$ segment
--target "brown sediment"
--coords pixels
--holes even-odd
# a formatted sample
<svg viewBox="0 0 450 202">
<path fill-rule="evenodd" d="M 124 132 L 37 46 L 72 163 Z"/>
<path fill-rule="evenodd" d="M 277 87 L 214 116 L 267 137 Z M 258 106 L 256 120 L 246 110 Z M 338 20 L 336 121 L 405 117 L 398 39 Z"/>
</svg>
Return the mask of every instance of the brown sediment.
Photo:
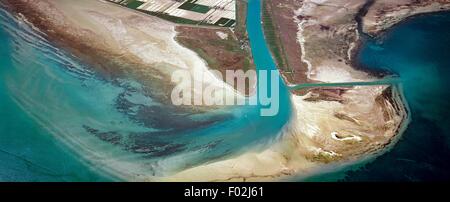
<svg viewBox="0 0 450 202">
<path fill-rule="evenodd" d="M 401 96 L 394 88 L 376 87 L 364 87 L 360 90 L 350 89 L 340 95 L 349 102 L 345 106 L 337 102 L 324 101 L 314 102 L 304 101 L 305 96 L 293 96 L 294 102 L 297 114 L 276 143 L 268 149 L 261 152 L 249 152 L 234 158 L 191 168 L 164 179 L 171 181 L 253 181 L 284 180 L 294 176 L 298 179 L 322 172 L 327 169 L 340 168 L 344 165 L 354 163 L 375 157 L 387 150 L 399 139 L 399 134 L 406 124 L 407 114 L 403 105 Z M 387 100 L 376 98 L 382 96 L 393 97 Z M 389 115 L 389 120 L 385 119 L 384 114 Z M 400 106 L 398 111 L 396 107 L 385 107 L 388 106 Z M 330 133 L 336 132 L 334 139 Z"/>
<path fill-rule="evenodd" d="M 310 93 L 309 97 L 308 97 L 303 100 L 311 102 L 326 101 L 335 101 L 340 103 L 344 103 L 345 99 L 342 95 L 347 91 L 351 89 L 352 88 L 345 87 L 347 88 L 341 87 L 325 87 L 321 88 L 314 88 L 306 89 L 306 93 Z"/>
<path fill-rule="evenodd" d="M 247 18 L 248 2 L 239 0 L 237 0 L 236 3 L 236 24 L 234 28 L 234 32 L 238 40 L 242 43 L 244 43 L 244 45 L 249 46 L 249 40 L 247 30 Z"/>
<path fill-rule="evenodd" d="M 240 70 L 246 71 L 251 70 L 255 70 L 255 65 L 253 60 L 246 27 L 247 2 L 237 1 L 236 6 L 237 17 L 236 26 L 232 29 L 229 28 L 181 25 L 176 26 L 177 35 L 175 39 L 184 46 L 194 51 L 207 62 L 208 66 L 212 69 L 220 71 L 224 79 L 228 69 L 233 71 Z M 252 93 L 254 84 L 247 84 L 245 94 L 248 95 Z M 220 36 L 222 33 L 224 36 Z"/>
<path fill-rule="evenodd" d="M 410 0 L 401 0 L 397 1 L 381 0 L 357 1 L 330 0 L 318 2 L 306 0 L 295 1 L 291 0 L 275 0 L 271 1 L 263 1 L 263 21 L 267 40 L 275 60 L 287 84 L 296 84 L 308 82 L 321 82 L 321 78 L 314 77 L 322 66 L 333 66 L 351 74 L 352 79 L 363 80 L 379 78 L 390 74 L 390 72 L 368 70 L 361 66 L 355 59 L 365 38 L 365 32 L 375 35 L 408 17 L 414 15 L 450 9 L 450 0 L 426 0 L 422 1 Z M 304 22 L 302 35 L 299 34 L 299 22 Z M 293 91 L 294 94 L 302 95 L 306 91 Z M 273 24 L 273 30 L 268 30 L 266 24 Z M 306 60 L 311 64 L 311 69 L 308 73 Z M 306 41 L 303 45 L 299 43 L 299 37 Z M 302 54 L 306 56 L 302 61 Z M 303 54 L 302 48 L 306 50 Z M 297 12 L 301 8 L 302 12 Z"/>
<path fill-rule="evenodd" d="M 371 0 L 367 1 L 349 0 L 328 0 L 319 2 L 307 0 L 296 1 L 292 0 L 263 1 L 263 21 L 274 24 L 273 30 L 265 30 L 266 38 L 269 34 L 268 42 L 283 77 L 288 84 L 310 83 L 323 81 L 321 77 L 317 78 L 316 73 L 322 71 L 319 67 L 332 66 L 350 73 L 354 79 L 362 80 L 378 78 L 388 75 L 390 72 L 368 70 L 361 66 L 355 59 L 367 33 L 371 35 L 377 35 L 393 25 L 400 22 L 407 17 L 419 14 L 446 10 L 450 10 L 450 0 L 426 0 L 422 1 L 406 0 L 393 1 L 389 0 Z M 301 95 L 306 91 L 292 91 L 296 94 Z M 305 40 L 304 44 L 299 44 L 299 38 Z M 309 72 L 305 60 L 311 64 Z M 299 35 L 299 26 L 304 30 Z M 305 25 L 298 25 L 301 21 Z M 303 49 L 307 53 L 302 53 Z"/>
<path fill-rule="evenodd" d="M 340 74 L 348 74 L 347 78 L 343 77 L 339 82 L 368 79 L 368 72 L 356 71 L 352 66 L 355 60 L 353 60 L 361 42 L 358 35 L 356 17 L 364 6 L 364 2 L 358 1 L 327 1 L 318 3 L 305 0 L 301 1 L 283 0 L 275 1 L 265 1 L 264 3 L 268 9 L 272 9 L 268 14 L 281 25 L 276 27 L 275 31 L 281 39 L 275 45 L 281 44 L 284 48 L 286 60 L 291 62 L 296 69 L 292 72 L 279 69 L 288 84 L 332 82 L 333 79 L 325 79 L 317 75 L 323 75 L 324 72 L 333 72 L 326 69 L 330 67 L 340 71 L 335 73 L 336 77 Z M 308 91 L 304 89 L 291 91 L 297 95 L 304 95 Z M 305 42 L 303 44 L 299 43 L 301 39 Z"/>
<path fill-rule="evenodd" d="M 343 113 L 340 113 L 338 112 L 333 115 L 338 118 L 338 119 L 345 120 L 349 121 L 358 125 L 360 124 L 353 118 Z"/>
<path fill-rule="evenodd" d="M 305 93 L 294 93 L 293 97 L 294 113 L 293 119 L 279 142 L 269 149 L 259 153 L 248 153 L 233 159 L 196 167 L 179 173 L 170 179 L 195 179 L 228 181 L 251 181 L 280 179 L 287 176 L 298 175 L 304 175 L 319 170 L 323 166 L 361 160 L 369 156 L 382 152 L 399 137 L 399 130 L 405 122 L 407 115 L 403 100 L 399 97 L 396 89 L 385 86 L 363 86 L 350 88 L 332 87 L 307 89 Z M 265 5 L 270 5 L 280 9 L 292 10 L 292 16 L 284 16 L 287 12 L 272 12 L 269 16 L 283 16 L 282 20 L 289 24 L 295 25 L 295 28 L 281 30 L 276 29 L 279 34 L 289 35 L 285 32 L 291 32 L 291 43 L 282 42 L 281 38 L 272 45 L 283 45 L 284 52 L 287 45 L 301 52 L 301 47 L 297 42 L 298 25 L 294 17 L 300 17 L 302 21 L 314 21 L 304 27 L 304 35 L 307 60 L 312 63 L 312 71 L 332 72 L 331 78 L 321 77 L 316 81 L 307 82 L 319 82 L 324 78 L 328 82 L 344 82 L 336 79 L 341 79 L 340 75 L 334 76 L 343 72 L 349 77 L 347 81 L 357 80 L 362 81 L 373 79 L 373 77 L 364 72 L 357 71 L 352 64 L 355 53 L 359 47 L 359 42 L 355 17 L 363 6 L 364 2 L 356 0 L 352 4 L 347 1 L 328 1 L 321 4 L 315 4 L 317 10 L 309 11 L 311 15 L 303 14 L 297 15 L 294 11 L 298 10 L 304 1 L 264 1 Z M 288 82 L 291 78 L 281 69 L 283 75 L 289 84 L 297 84 Z M 346 137 L 356 137 L 353 139 L 341 140 Z M 306 75 L 308 69 L 303 69 L 302 73 Z M 319 69 L 320 66 L 333 68 Z M 301 54 L 294 55 L 301 59 Z M 334 139 L 332 133 L 339 139 Z M 343 4 L 334 5 L 335 2 Z M 349 50 L 353 44 L 353 49 Z"/>
<path fill-rule="evenodd" d="M 177 55 L 177 51 L 169 54 L 165 46 L 170 45 L 173 51 L 175 45 L 170 42 L 164 42 L 157 38 L 159 33 L 151 33 L 146 29 L 147 23 L 158 24 L 162 28 L 150 27 L 156 31 L 167 32 L 166 37 L 174 34 L 173 40 L 179 39 L 183 46 L 190 48 L 200 56 L 191 60 L 187 58 L 179 59 L 189 68 L 194 68 L 201 57 L 212 69 L 216 68 L 220 70 L 231 69 L 252 69 L 254 66 L 246 38 L 240 39 L 228 29 L 200 27 L 179 26 L 161 19 L 118 6 L 112 3 L 93 1 L 84 1 L 68 2 L 62 1 L 54 2 L 45 0 L 41 1 L 33 0 L 22 0 L 16 1 L 8 0 L 4 2 L 10 11 L 23 16 L 43 33 L 49 41 L 64 49 L 92 67 L 103 77 L 107 79 L 113 79 L 121 77 L 130 77 L 144 84 L 146 91 L 160 101 L 166 103 L 170 102 L 170 94 L 175 84 L 170 82 L 170 72 L 180 67 L 175 63 L 167 62 L 167 56 L 162 62 L 155 56 L 150 62 L 144 57 L 152 57 L 150 52 L 147 56 L 139 55 L 127 45 L 125 39 L 120 39 L 110 33 L 112 28 L 101 23 L 123 23 L 127 30 L 137 42 L 135 45 L 144 47 L 148 44 L 159 44 L 162 54 Z M 217 34 L 218 31 L 228 34 L 228 40 L 221 40 Z M 211 39 L 207 42 L 195 37 L 203 37 Z M 110 22 L 97 22 L 108 18 Z M 239 33 L 239 37 L 246 37 L 245 33 Z M 97 7 L 101 10 L 110 9 L 102 13 Z M 88 6 L 94 4 L 95 9 Z M 175 36 L 178 30 L 179 37 Z M 74 14 L 80 18 L 72 17 Z"/>
<path fill-rule="evenodd" d="M 403 122 L 405 114 L 398 99 L 382 99 L 386 96 L 395 96 L 393 90 L 378 86 L 346 89 L 316 89 L 304 97 L 293 96 L 297 114 L 290 125 L 292 131 L 288 131 L 277 144 L 266 151 L 256 154 L 246 154 L 234 159 L 198 167 L 183 173 L 173 179 L 200 179 L 225 181 L 230 180 L 254 180 L 279 178 L 301 172 L 306 172 L 320 168 L 321 163 L 337 162 L 361 158 L 363 156 L 381 150 L 391 143 L 398 132 L 399 125 Z M 33 6 L 25 6 L 22 11 L 27 18 L 34 23 L 53 40 L 67 45 L 71 48 L 81 49 L 77 53 L 97 62 L 97 54 L 109 65 L 99 68 L 103 71 L 124 74 L 136 71 L 132 66 L 141 64 L 140 59 L 133 56 L 124 55 L 121 51 L 113 52 L 114 56 L 128 58 L 127 60 L 107 61 L 112 54 L 102 40 L 98 40 L 98 35 L 88 30 L 74 30 L 69 26 L 57 26 L 44 17 L 47 13 L 30 14 L 25 11 Z M 348 38 L 344 37 L 347 41 L 329 44 L 326 40 L 313 40 L 309 47 L 323 44 L 313 51 L 308 53 L 315 67 L 322 60 L 331 60 L 343 65 L 342 69 L 351 71 L 351 67 L 341 57 L 345 57 L 347 42 L 354 38 L 354 28 L 339 30 L 325 24 L 311 26 L 312 31 L 309 36 L 319 33 L 333 34 L 341 31 L 345 31 L 326 39 L 333 40 L 343 35 L 349 34 Z M 339 132 L 338 137 L 346 137 L 350 135 L 361 136 L 362 141 L 336 141 L 329 134 L 335 131 Z M 81 44 L 71 44 L 71 42 L 80 42 L 78 34 L 86 34 L 90 36 Z M 317 93 L 321 99 L 310 102 L 306 101 L 313 93 Z M 157 72 L 142 75 L 142 77 L 162 74 Z M 143 68 L 142 72 L 134 73 L 139 77 L 148 68 Z M 116 70 L 116 66 L 128 68 Z M 63 33 L 68 36 L 59 36 L 58 33 Z M 97 65 L 105 65 L 102 61 Z M 119 62 L 131 63 L 124 65 Z M 46 21 L 52 25 L 45 25 Z M 361 76 L 362 80 L 368 78 Z M 337 55 L 339 59 L 332 57 Z M 315 129 L 311 133 L 310 128 Z M 311 148 L 318 149 L 310 151 Z M 303 69 L 304 74 L 307 69 Z M 111 138 L 101 136 L 107 139 Z"/>
<path fill-rule="evenodd" d="M 242 1 L 236 1 L 237 19 L 235 29 L 216 27 L 193 26 L 179 25 L 175 28 L 178 33 L 176 39 L 182 44 L 198 53 L 202 58 L 206 60 L 211 68 L 225 73 L 226 70 L 245 70 L 255 69 L 255 67 L 252 56 L 246 29 L 246 25 L 247 3 Z M 223 39 L 218 35 L 224 34 L 226 35 Z"/>
<path fill-rule="evenodd" d="M 450 10 L 450 0 L 399 0 L 395 1 L 385 0 L 376 0 L 374 4 L 364 18 L 363 24 L 364 24 L 363 31 L 373 36 L 379 35 L 387 29 L 409 17 L 414 16 L 418 14 L 434 12 L 441 11 Z"/>
<path fill-rule="evenodd" d="M 237 39 L 229 29 L 223 28 L 214 29 L 197 27 L 183 26 L 177 26 L 176 29 L 178 33 L 176 39 L 179 42 L 184 46 L 193 50 L 206 60 L 210 68 L 221 71 L 224 74 L 226 70 L 247 70 L 254 69 L 254 65 L 250 53 L 243 49 L 241 47 Z M 218 33 L 223 33 L 227 35 L 226 40 L 219 37 Z"/>
<path fill-rule="evenodd" d="M 323 120 L 323 123 L 317 122 L 321 132 L 316 135 L 312 140 L 325 151 L 332 151 L 339 154 L 335 160 L 339 161 L 348 159 L 357 158 L 376 152 L 382 151 L 394 139 L 398 136 L 398 128 L 402 127 L 407 116 L 405 107 L 401 105 L 403 101 L 397 94 L 393 87 L 378 87 L 374 89 L 370 87 L 364 87 L 360 90 L 353 89 L 345 91 L 341 96 L 346 101 L 339 104 L 333 104 L 337 107 L 328 112 L 330 117 Z M 330 136 L 331 132 L 336 132 L 336 136 L 344 136 L 349 137 L 353 136 L 358 137 L 359 141 L 339 141 L 333 140 Z M 321 102 L 313 105 L 326 107 L 328 104 Z M 325 118 L 325 114 L 319 114 Z"/>
<path fill-rule="evenodd" d="M 132 54 L 115 49 L 105 40 L 103 35 L 92 30 L 79 27 L 71 23 L 71 19 L 67 18 L 64 13 L 58 10 L 58 8 L 49 1 L 23 0 L 24 1 L 6 0 L 4 3 L 7 9 L 13 13 L 18 14 L 25 17 L 28 22 L 45 34 L 44 37 L 50 42 L 72 54 L 79 60 L 93 68 L 92 70 L 96 71 L 101 78 L 112 81 L 117 78 L 125 78 L 129 77 L 134 78 L 145 84 L 151 83 L 153 85 L 143 85 L 147 88 L 146 93 L 153 96 L 157 100 L 164 102 L 168 102 L 171 96 L 167 93 L 158 93 L 161 92 L 168 92 L 174 87 L 170 84 L 165 84 L 161 81 L 164 74 L 144 63 L 138 58 Z M 159 92 L 154 90 L 159 88 Z"/>
<path fill-rule="evenodd" d="M 323 154 L 319 153 L 308 158 L 314 161 L 320 161 L 326 163 L 332 161 L 341 161 L 354 158 L 360 158 L 365 155 L 381 151 L 399 137 L 399 131 L 404 125 L 408 116 L 404 102 L 399 93 L 397 88 L 385 86 L 371 86 L 367 87 L 356 87 L 348 88 L 342 91 L 338 88 L 314 88 L 307 90 L 307 95 L 301 97 L 302 101 L 293 102 L 298 106 L 299 116 L 306 117 L 298 121 L 299 125 L 305 121 L 309 127 L 302 126 L 305 134 L 313 127 L 316 131 L 311 140 L 323 151 L 331 151 L 336 154 L 331 160 L 330 153 L 325 153 L 327 158 L 322 158 Z M 309 7 L 302 7 L 301 18 L 306 24 L 302 27 L 303 33 L 302 37 L 305 41 L 305 49 L 307 53 L 307 59 L 312 65 L 312 75 L 319 80 L 326 79 L 328 83 L 339 77 L 317 77 L 316 73 L 322 71 L 338 71 L 348 72 L 348 78 L 365 81 L 384 75 L 379 72 L 368 72 L 360 73 L 359 69 L 355 70 L 355 57 L 363 42 L 363 37 L 357 35 L 357 27 L 362 20 L 358 21 L 358 14 L 362 19 L 368 13 L 376 1 L 369 1 L 365 4 L 355 0 L 353 5 L 349 2 L 336 0 L 317 3 L 308 0 Z M 351 134 L 359 137 L 360 141 L 347 141 L 337 142 L 330 138 L 330 133 L 335 131 L 337 136 Z M 301 114 L 309 111 L 312 116 L 319 116 L 315 120 Z M 342 12 L 329 12 L 333 8 Z M 331 67 L 324 70 L 320 70 L 321 67 Z M 289 7 L 286 4 L 281 6 Z M 308 108 L 312 109 L 302 110 Z"/>
<path fill-rule="evenodd" d="M 180 25 L 176 27 L 177 35 L 175 39 L 184 46 L 194 51 L 207 62 L 208 66 L 212 69 L 220 71 L 224 80 L 226 77 L 226 71 L 230 70 L 232 71 L 241 70 L 246 71 L 251 70 L 255 70 L 255 65 L 254 65 L 250 50 L 240 43 L 236 35 L 228 28 L 206 28 Z M 248 95 L 253 93 L 253 84 L 246 83 L 246 92 L 241 93 Z M 218 34 L 225 34 L 226 38 L 221 38 Z"/>
<path fill-rule="evenodd" d="M 74 52 L 74 55 L 80 56 L 99 67 L 99 69 L 105 76 L 110 77 L 118 73 L 117 70 L 112 70 L 110 65 L 102 63 L 102 59 L 105 59 L 106 54 L 111 54 L 103 45 L 99 43 L 98 39 L 95 33 L 85 30 L 85 32 L 90 32 L 81 40 L 78 38 L 79 30 L 75 30 L 65 24 L 60 24 L 58 25 L 44 13 L 44 9 L 52 10 L 62 22 L 66 20 L 62 13 L 57 12 L 53 5 L 45 1 L 41 2 L 41 6 L 46 8 L 40 8 L 32 5 L 38 5 L 38 3 L 31 1 L 12 1 L 4 1 L 6 8 L 16 14 L 19 14 L 26 17 L 27 21 L 44 33 L 46 39 L 59 46 Z M 97 53 L 99 58 L 93 58 L 90 53 Z M 108 63 L 109 59 L 104 61 Z"/>
<path fill-rule="evenodd" d="M 281 179 L 285 176 L 299 175 L 306 176 L 328 165 L 337 165 L 343 163 L 355 162 L 375 156 L 386 151 L 399 139 L 400 134 L 407 124 L 408 114 L 405 102 L 397 86 L 381 86 L 358 86 L 342 89 L 338 87 L 316 88 L 307 90 L 305 95 L 301 93 L 296 93 L 292 96 L 295 114 L 287 130 L 278 142 L 278 146 L 274 146 L 262 152 L 247 153 L 236 158 L 197 167 L 182 172 L 169 178 L 174 180 L 185 179 L 217 180 L 224 181 L 252 181 Z M 299 15 L 302 21 L 306 21 L 303 34 L 305 45 L 307 59 L 312 65 L 312 76 L 323 82 L 367 81 L 374 79 L 377 75 L 356 70 L 353 64 L 356 53 L 362 44 L 358 34 L 356 16 L 366 6 L 365 1 L 355 0 L 332 0 L 319 2 L 313 1 L 308 2 L 313 10 L 302 10 Z M 298 1 L 282 4 L 283 0 L 264 1 L 266 5 L 270 5 L 280 8 L 297 10 L 296 5 L 302 4 L 308 0 Z M 293 23 L 295 15 L 282 19 Z M 272 12 L 269 16 L 284 15 L 279 12 Z M 281 68 L 284 78 L 289 81 L 287 74 Z M 317 74 L 332 72 L 331 75 L 317 76 Z M 289 31 L 298 34 L 297 27 Z M 281 40 L 274 44 L 285 45 Z M 296 46 L 299 51 L 302 47 Z M 308 72 L 305 68 L 303 73 Z M 290 30 L 285 29 L 283 33 Z"/>
<path fill-rule="evenodd" d="M 283 77 L 288 84 L 296 84 L 309 82 L 306 74 L 308 70 L 306 64 L 302 61 L 301 56 L 302 54 L 300 44 L 297 39 L 298 24 L 293 19 L 295 15 L 295 11 L 301 6 L 302 2 L 294 0 L 277 0 L 275 1 L 263 1 L 263 24 L 270 23 L 273 25 L 274 30 L 269 30 L 268 26 L 264 26 L 264 30 L 269 47 L 271 50 L 277 65 Z M 303 17 L 302 15 L 297 17 Z"/>
</svg>

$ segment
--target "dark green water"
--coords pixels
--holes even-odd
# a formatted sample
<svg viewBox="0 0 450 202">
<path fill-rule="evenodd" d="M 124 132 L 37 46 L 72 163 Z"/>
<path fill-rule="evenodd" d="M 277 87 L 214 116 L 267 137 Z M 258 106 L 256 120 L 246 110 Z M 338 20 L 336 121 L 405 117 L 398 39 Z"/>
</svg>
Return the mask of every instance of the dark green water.
<svg viewBox="0 0 450 202">
<path fill-rule="evenodd" d="M 450 101 L 450 12 L 442 12 L 414 17 L 394 27 L 385 34 L 368 42 L 362 49 L 358 59 L 363 67 L 374 70 L 386 70 L 401 77 L 404 93 L 409 105 L 412 119 L 401 140 L 395 145 L 393 149 L 370 163 L 356 170 L 346 172 L 334 173 L 319 177 L 318 180 L 373 181 L 427 181 L 450 180 Z"/>
</svg>

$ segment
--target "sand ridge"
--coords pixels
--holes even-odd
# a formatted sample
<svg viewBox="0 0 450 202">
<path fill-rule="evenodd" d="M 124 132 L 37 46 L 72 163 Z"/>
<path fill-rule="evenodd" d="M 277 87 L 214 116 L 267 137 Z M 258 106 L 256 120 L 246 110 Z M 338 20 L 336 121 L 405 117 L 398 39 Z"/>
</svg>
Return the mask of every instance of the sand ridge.
<svg viewBox="0 0 450 202">
<path fill-rule="evenodd" d="M 363 159 L 367 156 L 383 151 L 394 142 L 401 127 L 406 123 L 407 115 L 398 89 L 387 86 L 315 89 L 303 94 L 291 96 L 296 112 L 277 140 L 268 149 L 261 152 L 251 151 L 233 158 L 191 168 L 171 176 L 160 178 L 140 175 L 130 179 L 140 181 L 256 181 L 279 180 L 294 176 L 306 176 L 319 172 L 328 167 L 340 166 Z M 53 1 L 20 0 L 20 3 L 35 5 L 34 10 L 24 15 L 57 42 L 64 43 L 83 40 L 71 49 L 75 53 L 92 60 L 99 60 L 88 54 L 96 52 L 103 62 L 114 56 L 110 64 L 123 67 L 122 72 L 136 71 L 140 79 L 152 79 L 160 81 L 156 87 L 159 91 L 170 92 L 169 74 L 177 69 L 186 69 L 194 71 L 192 66 L 208 74 L 208 68 L 205 62 L 192 51 L 178 44 L 174 39 L 176 33 L 174 24 L 99 1 L 82 0 L 78 1 L 63 0 Z M 302 60 L 308 64 L 308 79 L 323 82 L 354 81 L 367 81 L 375 78 L 365 72 L 356 70 L 350 65 L 352 51 L 358 38 L 357 27 L 352 15 L 356 14 L 363 5 L 359 1 L 351 2 L 341 0 L 325 1 L 304 1 L 296 11 L 291 20 L 300 25 L 293 31 L 301 46 Z M 213 76 L 208 76 L 207 82 L 217 85 L 222 85 L 222 81 Z M 45 11 L 43 16 L 28 17 L 37 11 Z M 109 66 L 105 64 L 104 71 L 118 71 Z M 50 25 L 44 26 L 41 21 L 49 19 Z M 330 15 L 319 16 L 324 12 Z"/>
</svg>

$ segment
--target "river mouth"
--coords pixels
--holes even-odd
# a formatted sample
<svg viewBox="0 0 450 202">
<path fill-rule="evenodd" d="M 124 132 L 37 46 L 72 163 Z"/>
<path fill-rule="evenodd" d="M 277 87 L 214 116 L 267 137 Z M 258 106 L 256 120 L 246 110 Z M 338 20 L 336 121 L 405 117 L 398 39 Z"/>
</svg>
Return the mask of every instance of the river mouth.
<svg viewBox="0 0 450 202">
<path fill-rule="evenodd" d="M 11 127 L 2 124 L 0 148 L 4 151 L 5 173 L 12 172 L 11 176 L 20 175 L 20 170 L 27 170 L 29 175 L 17 179 L 25 181 L 88 181 L 124 179 L 139 180 L 134 173 L 150 176 L 161 177 L 200 164 L 219 160 L 251 150 L 261 150 L 272 143 L 291 117 L 291 107 L 289 93 L 280 80 L 282 90 L 280 103 L 281 107 L 278 115 L 269 117 L 260 116 L 261 106 L 237 106 L 214 109 L 206 113 L 180 116 L 159 110 L 157 107 L 166 104 L 157 102 L 143 92 L 141 83 L 128 79 L 117 79 L 112 82 L 100 78 L 83 64 L 45 39 L 23 21 L 17 19 L 1 9 L 2 37 L 6 43 L 2 51 L 1 84 L 3 109 L 15 109 L 11 111 L 1 110 L 2 114 L 14 114 L 10 122 L 17 123 L 27 122 L 29 127 Z M 275 69 L 275 66 L 259 63 L 258 67 L 262 69 Z M 67 162 L 74 169 L 58 166 L 58 162 Z M 38 166 L 29 172 L 26 161 Z M 141 114 L 155 114 L 157 119 L 151 119 Z M 61 155 L 40 156 L 39 153 L 57 153 Z M 25 162 L 24 166 L 16 162 L 18 158 Z M 263 42 L 253 40 L 251 44 L 256 45 Z M 31 137 L 35 138 L 36 144 L 29 141 Z M 23 149 L 30 153 L 21 153 Z M 77 173 L 80 169 L 87 171 Z M 8 181 L 17 181 L 12 178 Z"/>
<path fill-rule="evenodd" d="M 3 26 L 0 34 L 7 42 L 7 47 L 1 49 L 2 64 L 0 70 L 2 81 L 0 85 L 2 102 L 0 113 L 9 119 L 0 126 L 0 158 L 4 164 L 0 165 L 5 171 L 0 176 L 0 180 L 15 181 L 101 181 L 130 179 L 129 173 L 133 172 L 150 176 L 163 176 L 187 168 L 224 159 L 252 150 L 260 150 L 273 142 L 291 118 L 292 105 L 289 91 L 281 80 L 280 111 L 276 117 L 261 117 L 259 113 L 260 106 L 247 106 L 210 112 L 207 117 L 191 116 L 193 120 L 208 120 L 191 129 L 181 118 L 177 120 L 179 128 L 175 129 L 166 121 L 174 117 L 143 123 L 129 117 L 138 106 L 150 107 L 156 104 L 147 96 L 139 93 L 139 84 L 129 80 L 125 80 L 116 85 L 97 78 L 75 61 L 65 55 L 2 10 L 0 18 Z M 448 90 L 442 87 L 448 85 L 446 79 L 449 75 L 446 62 L 429 65 L 430 61 L 444 61 L 450 57 L 445 50 L 450 32 L 431 23 L 437 21 L 442 24 L 448 25 L 447 17 L 439 16 L 432 20 L 419 18 L 395 28 L 382 42 L 369 42 L 363 47 L 359 58 L 364 65 L 377 70 L 381 67 L 400 75 L 405 89 L 405 96 L 410 103 L 413 120 L 404 137 L 394 149 L 366 166 L 370 171 L 351 171 L 343 173 L 348 181 L 369 180 L 386 180 L 437 179 L 438 175 L 448 178 L 448 164 L 441 160 L 449 157 L 447 128 L 449 124 L 446 117 L 448 106 Z M 259 70 L 275 70 L 276 66 L 272 60 L 263 36 L 260 21 L 260 1 L 249 0 L 248 29 L 256 65 Z M 419 32 L 417 37 L 402 37 L 412 32 L 431 29 L 440 34 L 434 44 L 423 40 L 436 35 Z M 438 54 L 426 54 L 414 51 L 427 49 L 440 50 Z M 76 68 L 67 71 L 67 63 Z M 392 168 L 386 170 L 386 165 L 397 165 Z M 372 85 L 388 84 L 381 81 Z M 405 169 L 412 175 L 403 175 Z M 411 46 L 404 52 L 405 44 Z M 438 170 L 437 174 L 429 173 L 433 170 Z M 420 40 L 423 47 L 416 44 Z M 423 75 L 433 75 L 424 79 Z M 437 157 L 429 157 L 432 152 Z M 421 144 L 425 139 L 427 146 Z M 348 85 L 363 85 L 355 83 Z"/>
</svg>

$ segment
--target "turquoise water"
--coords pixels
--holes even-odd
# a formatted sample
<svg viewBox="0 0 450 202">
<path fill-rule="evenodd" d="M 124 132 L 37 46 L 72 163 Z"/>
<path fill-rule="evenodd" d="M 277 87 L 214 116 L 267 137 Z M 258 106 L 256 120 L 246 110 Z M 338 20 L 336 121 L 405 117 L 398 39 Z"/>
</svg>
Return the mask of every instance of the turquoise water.
<svg viewBox="0 0 450 202">
<path fill-rule="evenodd" d="M 280 79 L 280 111 L 275 117 L 260 117 L 260 109 L 269 106 L 242 106 L 224 108 L 198 114 L 180 114 L 174 106 L 153 100 L 151 96 L 145 92 L 139 83 L 129 78 L 106 79 L 67 53 L 56 48 L 22 22 L 16 20 L 5 11 L 0 9 L 0 36 L 2 45 L 0 49 L 0 112 L 1 116 L 0 133 L 0 181 L 97 181 L 118 180 L 130 173 L 142 173 L 160 176 L 202 163 L 213 161 L 250 150 L 259 150 L 271 144 L 291 116 L 291 105 L 288 91 Z M 259 1 L 250 1 L 248 24 L 256 63 L 258 69 L 276 70 L 262 37 Z"/>
<path fill-rule="evenodd" d="M 400 77 L 406 99 L 410 108 L 411 121 L 401 140 L 395 145 L 393 149 L 370 163 L 355 170 L 333 173 L 315 177 L 309 180 L 330 181 L 338 180 L 347 181 L 437 181 L 450 180 L 450 120 L 448 115 L 450 111 L 450 50 L 450 12 L 444 12 L 417 16 L 395 26 L 382 36 L 375 39 L 371 39 L 363 46 L 358 59 L 363 67 L 376 71 L 389 72 Z"/>
<path fill-rule="evenodd" d="M 219 109 L 207 113 L 182 116 L 166 105 L 155 101 L 143 91 L 139 83 L 126 78 L 109 81 L 96 74 L 87 66 L 51 45 L 26 26 L 15 21 L 5 11 L 0 10 L 0 36 L 1 40 L 0 57 L 0 169 L 0 181 L 98 181 L 119 180 L 115 175 L 121 172 L 121 165 L 126 165 L 126 170 L 163 175 L 186 167 L 235 155 L 250 149 L 261 149 L 272 142 L 289 119 L 292 110 L 288 90 L 280 79 L 280 113 L 273 117 L 259 117 L 261 105 Z M 450 13 L 427 15 L 415 18 L 397 26 L 381 38 L 367 42 L 359 55 L 360 62 L 367 68 L 389 71 L 399 76 L 403 86 L 411 111 L 412 122 L 399 143 L 389 152 L 357 170 L 334 173 L 313 178 L 312 180 L 377 181 L 390 180 L 442 180 L 450 178 L 448 160 L 450 156 L 448 129 L 450 125 L 448 118 L 450 93 L 448 89 L 450 60 Z M 257 69 L 275 70 L 275 65 L 267 48 L 261 28 L 260 0 L 249 0 L 248 30 Z M 148 116 L 142 118 L 142 111 Z"/>
<path fill-rule="evenodd" d="M 416 181 L 439 180 L 450 180 L 450 117 L 450 88 L 450 12 L 442 12 L 414 17 L 396 26 L 382 37 L 368 42 L 362 50 L 359 57 L 360 61 L 366 68 L 383 69 L 394 73 L 401 77 L 405 95 L 410 107 L 412 120 L 401 141 L 396 145 L 392 151 L 372 162 L 359 171 L 349 173 L 345 180 L 353 181 L 364 180 Z"/>
<path fill-rule="evenodd" d="M 60 144 L 49 132 L 26 113 L 14 100 L 6 81 L 13 81 L 21 84 L 23 81 L 12 76 L 10 71 L 18 71 L 12 68 L 17 61 L 22 59 L 13 58 L 11 53 L 17 44 L 12 44 L 9 33 L 5 31 L 6 26 L 3 22 L 7 20 L 5 12 L 1 11 L 0 19 L 2 26 L 0 33 L 1 44 L 0 53 L 0 115 L 1 119 L 0 128 L 0 181 L 84 181 L 88 180 L 93 181 L 100 181 L 111 180 L 111 178 L 97 174 L 78 160 L 77 156 L 68 149 L 60 146 Z"/>
</svg>

